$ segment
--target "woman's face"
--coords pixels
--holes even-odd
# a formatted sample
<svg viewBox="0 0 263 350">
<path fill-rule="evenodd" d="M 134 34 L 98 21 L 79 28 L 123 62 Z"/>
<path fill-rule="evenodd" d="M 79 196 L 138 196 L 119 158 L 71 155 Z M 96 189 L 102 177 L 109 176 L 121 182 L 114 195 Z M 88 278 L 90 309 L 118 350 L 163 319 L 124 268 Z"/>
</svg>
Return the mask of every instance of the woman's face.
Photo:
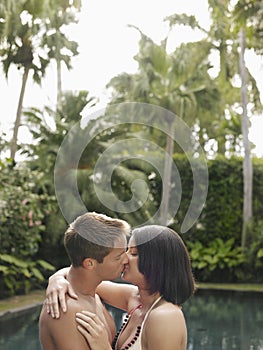
<svg viewBox="0 0 263 350">
<path fill-rule="evenodd" d="M 129 241 L 127 253 L 128 259 L 128 264 L 126 264 L 122 275 L 122 279 L 129 282 L 134 284 L 140 287 L 145 287 L 146 283 L 145 280 L 144 275 L 140 272 L 138 267 L 139 261 L 138 251 L 133 237 L 131 237 L 130 241 Z"/>
</svg>

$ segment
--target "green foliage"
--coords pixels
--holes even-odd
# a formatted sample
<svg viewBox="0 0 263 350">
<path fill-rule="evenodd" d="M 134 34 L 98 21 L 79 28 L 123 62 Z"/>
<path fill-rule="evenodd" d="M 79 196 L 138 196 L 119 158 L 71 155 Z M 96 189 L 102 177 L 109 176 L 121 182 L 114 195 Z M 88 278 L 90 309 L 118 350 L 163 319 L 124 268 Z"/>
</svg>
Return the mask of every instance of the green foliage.
<svg viewBox="0 0 263 350">
<path fill-rule="evenodd" d="M 62 97 L 61 111 L 56 112 L 47 107 L 42 110 L 31 108 L 25 112 L 26 123 L 33 137 L 34 142 L 23 146 L 23 153 L 31 160 L 27 163 L 31 171 L 36 171 L 42 174 L 41 178 L 36 183 L 37 190 L 41 193 L 45 192 L 49 199 L 50 208 L 45 216 L 45 229 L 41 234 L 42 239 L 39 246 L 38 256 L 43 259 L 51 261 L 57 268 L 68 263 L 68 261 L 63 244 L 63 234 L 67 228 L 67 224 L 60 210 L 55 196 L 54 181 L 54 169 L 59 148 L 66 134 L 74 126 L 79 125 L 81 118 L 81 113 L 84 107 L 91 107 L 96 103 L 96 99 L 89 95 L 88 91 L 79 91 L 75 92 L 65 92 Z M 67 156 L 72 158 L 73 163 L 74 162 L 79 143 L 83 138 L 83 130 L 80 128 L 76 128 L 77 132 L 72 140 L 70 149 L 67 149 Z M 72 207 L 72 201 L 71 203 L 68 196 L 65 192 L 65 199 Z M 89 162 L 89 153 L 85 158 L 85 167 Z M 92 149 L 91 155 L 95 153 L 97 149 Z M 71 173 L 71 169 L 68 169 L 68 177 Z"/>
<path fill-rule="evenodd" d="M 4 284 L 1 287 L 1 295 L 5 294 L 7 287 L 12 294 L 18 291 L 28 291 L 30 288 L 38 286 L 40 281 L 42 281 L 42 275 L 38 267 L 39 265 L 43 271 L 47 268 L 51 269 L 49 264 L 36 258 L 45 228 L 45 221 L 48 214 L 52 207 L 52 197 L 47 196 L 44 192 L 41 193 L 36 191 L 36 184 L 41 183 L 42 174 L 36 171 L 32 171 L 24 164 L 14 167 L 6 161 L 0 163 L 1 170 L 0 175 L 0 220 L 1 224 L 0 229 L 0 239 L 1 243 L 0 250 L 1 258 L 0 273 L 3 277 Z"/>
<path fill-rule="evenodd" d="M 61 31 L 61 26 L 77 22 L 76 14 L 80 7 L 80 3 L 75 1 L 75 3 L 63 0 L 54 2 L 52 1 L 26 0 L 16 1 L 9 1 L 1 5 L 0 20 L 1 25 L 0 30 L 0 46 L 4 71 L 8 74 L 9 68 L 12 63 L 16 64 L 18 68 L 27 67 L 34 70 L 34 80 L 40 83 L 41 79 L 44 75 L 47 66 L 53 54 L 49 53 L 54 51 L 53 36 L 49 34 L 56 28 L 56 43 L 60 42 L 59 50 L 56 50 L 56 58 L 62 61 L 64 60 L 67 66 L 70 68 L 70 56 L 60 54 L 60 49 L 65 47 L 70 51 L 71 55 L 77 55 L 77 43 L 69 40 Z M 24 17 L 27 12 L 28 16 Z M 23 12 L 24 16 L 20 16 Z M 50 36 L 50 40 L 46 39 Z"/>
<path fill-rule="evenodd" d="M 139 67 L 138 72 L 134 74 L 130 74 L 124 73 L 112 79 L 107 86 L 113 88 L 113 97 L 111 103 L 115 103 L 132 101 L 149 103 L 160 106 L 174 113 L 187 122 L 189 126 L 193 126 L 198 120 L 202 128 L 205 127 L 207 132 L 213 125 L 208 117 L 212 114 L 214 119 L 219 118 L 221 107 L 220 94 L 214 81 L 208 73 L 210 66 L 207 62 L 207 56 L 211 47 L 210 43 L 203 41 L 192 43 L 183 44 L 172 53 L 168 53 L 166 48 L 168 37 L 164 38 L 160 44 L 154 43 L 152 39 L 148 37 L 135 27 L 140 32 L 141 36 L 139 44 L 139 50 L 134 59 L 138 62 Z"/>
<path fill-rule="evenodd" d="M 208 194 L 206 202 L 206 206 L 207 210 L 204 210 L 201 220 L 202 224 L 205 228 L 207 240 L 211 240 L 217 237 L 224 239 L 228 239 L 228 237 L 234 237 L 235 241 L 239 244 L 241 238 L 242 222 L 243 198 L 242 194 L 243 190 L 242 159 L 232 158 L 229 160 L 219 156 L 217 159 L 208 162 L 209 176 L 209 185 Z"/>
<path fill-rule="evenodd" d="M 44 230 L 43 220 L 45 215 L 41 208 L 41 204 L 48 200 L 45 195 L 34 192 L 35 184 L 41 179 L 41 174 L 35 172 L 31 172 L 27 167 L 22 166 L 12 169 L 6 165 L 2 167 L 0 175 L 1 179 L 1 185 L 0 190 L 1 196 L 0 217 L 1 225 L 0 229 L 1 241 L 1 253 L 13 254 L 18 257 L 23 258 L 34 255 L 38 250 L 38 245 L 41 239 L 40 232 Z"/>
<path fill-rule="evenodd" d="M 239 266 L 243 264 L 245 260 L 245 256 L 241 247 L 234 247 L 234 238 L 231 238 L 226 241 L 220 238 L 216 238 L 208 244 L 208 246 L 203 245 L 201 242 L 192 242 L 188 241 L 187 245 L 189 249 L 193 268 L 197 275 L 199 275 L 199 278 L 202 277 L 202 281 L 206 281 L 207 277 L 209 277 L 209 281 L 211 281 L 212 274 L 210 272 L 214 271 L 214 276 L 217 276 L 216 271 L 213 270 L 221 270 L 228 271 L 225 277 L 224 281 L 226 282 L 229 277 L 231 281 L 235 276 L 231 273 L 235 270 L 232 268 Z"/>
<path fill-rule="evenodd" d="M 249 48 L 253 48 L 256 53 L 262 54 L 263 52 L 262 38 L 263 38 L 262 24 L 263 18 L 263 5 L 261 0 L 254 0 L 250 1 L 244 0 L 239 0 L 235 6 L 234 11 L 234 15 L 236 19 L 239 26 L 243 26 L 246 30 L 247 42 Z"/>
<path fill-rule="evenodd" d="M 263 270 L 263 222 L 261 217 L 255 218 L 250 224 L 248 228 L 248 242 L 247 247 L 245 251 L 246 255 L 246 269 L 245 276 L 241 276 L 247 280 L 252 280 L 256 278 L 260 281 L 262 280 Z"/>
<path fill-rule="evenodd" d="M 28 293 L 33 286 L 35 288 L 40 285 L 39 283 L 44 281 L 45 279 L 41 271 L 54 271 L 55 267 L 45 261 L 41 260 L 32 261 L 31 259 L 21 259 L 9 254 L 0 254 L 0 273 L 3 277 L 3 285 L 1 282 L 1 294 L 3 294 L 3 291 L 7 288 L 12 296 L 17 293 Z"/>
<path fill-rule="evenodd" d="M 247 47 L 254 50 L 259 53 L 262 53 L 262 28 L 263 8 L 261 0 L 240 0 L 233 6 L 231 0 L 220 1 L 208 0 L 209 9 L 211 20 L 211 24 L 208 31 L 203 28 L 201 28 L 195 17 L 184 14 L 174 14 L 165 18 L 169 23 L 171 28 L 176 27 L 178 35 L 182 24 L 192 29 L 201 30 L 206 37 L 200 42 L 194 43 L 189 43 L 194 52 L 181 61 L 183 66 L 185 63 L 192 77 L 196 76 L 190 72 L 193 66 L 190 61 L 192 58 L 197 60 L 199 55 L 205 53 L 208 66 L 205 70 L 205 74 L 209 72 L 210 68 L 214 68 L 214 62 L 212 58 L 217 53 L 219 60 L 219 68 L 218 73 L 213 82 L 220 95 L 220 102 L 216 107 L 217 112 L 214 112 L 210 102 L 214 103 L 211 98 L 202 113 L 198 113 L 198 123 L 201 128 L 200 137 L 201 144 L 204 144 L 202 138 L 213 140 L 217 142 L 217 149 L 216 153 L 223 154 L 227 151 L 236 154 L 240 148 L 240 137 L 241 133 L 240 122 L 241 116 L 237 107 L 241 105 L 240 96 L 240 89 L 235 85 L 236 78 L 240 75 L 239 56 L 240 39 L 239 35 L 240 27 L 246 31 Z M 249 108 L 250 112 L 259 114 L 262 110 L 262 105 L 258 88 L 255 79 L 246 66 L 247 76 L 247 89 Z M 205 76 L 198 66 L 198 72 Z M 199 52 L 194 49 L 195 47 L 199 47 Z M 202 92 L 203 99 L 207 96 Z M 231 145 L 229 150 L 229 140 Z"/>
<path fill-rule="evenodd" d="M 239 251 L 241 244 L 243 192 L 242 167 L 242 159 L 235 158 L 227 159 L 218 156 L 215 160 L 208 161 L 209 179 L 209 188 L 205 206 L 195 225 L 187 232 L 182 236 L 189 247 L 190 253 L 195 255 L 192 258 L 192 262 L 195 266 L 195 270 L 199 281 L 232 281 L 261 282 L 263 273 L 262 248 L 263 244 L 262 231 L 262 223 L 261 218 L 263 210 L 262 195 L 263 197 L 263 185 L 262 181 L 263 171 L 263 163 L 261 159 L 253 159 L 253 209 L 254 219 L 249 228 L 247 249 L 243 251 L 243 257 L 239 255 Z M 190 203 L 193 189 L 193 185 L 192 172 L 186 157 L 182 155 L 174 155 L 174 161 L 179 171 L 183 190 L 181 203 L 172 226 L 176 231 L 180 232 L 180 228 Z M 227 258 L 225 262 L 220 261 L 220 254 L 227 254 L 227 250 L 230 246 L 233 257 L 228 262 L 228 257 L 223 255 L 224 259 Z M 222 247 L 221 244 L 225 243 L 226 247 Z M 234 266 L 230 266 L 233 262 Z M 196 255 L 198 256 L 195 262 Z"/>
</svg>

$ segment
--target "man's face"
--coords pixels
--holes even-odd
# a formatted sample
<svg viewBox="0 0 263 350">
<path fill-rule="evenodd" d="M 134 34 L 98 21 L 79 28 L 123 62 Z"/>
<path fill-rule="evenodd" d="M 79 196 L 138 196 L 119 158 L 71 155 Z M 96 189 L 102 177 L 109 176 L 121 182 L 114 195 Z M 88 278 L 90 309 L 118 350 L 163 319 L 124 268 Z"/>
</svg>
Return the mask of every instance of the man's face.
<svg viewBox="0 0 263 350">
<path fill-rule="evenodd" d="M 102 263 L 98 263 L 97 266 L 97 272 L 101 280 L 112 280 L 118 278 L 121 274 L 124 268 L 124 265 L 128 263 L 128 259 L 126 253 L 126 245 L 127 247 L 126 237 L 123 235 L 116 241 L 114 247 L 110 253 L 106 256 L 104 258 Z"/>
</svg>

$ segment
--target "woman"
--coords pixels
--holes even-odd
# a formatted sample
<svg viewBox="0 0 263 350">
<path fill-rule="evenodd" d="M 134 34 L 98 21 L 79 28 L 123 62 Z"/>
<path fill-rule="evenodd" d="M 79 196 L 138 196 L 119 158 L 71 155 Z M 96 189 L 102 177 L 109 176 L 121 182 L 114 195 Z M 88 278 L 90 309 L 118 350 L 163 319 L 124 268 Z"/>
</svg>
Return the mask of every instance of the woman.
<svg viewBox="0 0 263 350">
<path fill-rule="evenodd" d="M 122 275 L 123 280 L 131 283 L 137 287 L 128 284 L 108 282 L 102 282 L 97 289 L 98 295 L 107 303 L 123 310 L 127 311 L 127 316 L 121 329 L 112 345 L 112 349 L 118 350 L 124 349 L 163 350 L 185 350 L 187 343 L 187 330 L 181 305 L 194 293 L 194 282 L 188 252 L 180 236 L 170 228 L 154 225 L 150 225 L 133 230 L 127 251 L 128 261 Z M 78 329 L 88 341 L 92 350 L 103 349 L 111 349 L 103 330 L 103 324 L 96 315 L 84 311 L 77 314 Z M 54 291 L 54 284 L 59 285 L 61 290 L 62 282 L 55 278 L 51 279 Z M 47 298 L 49 306 L 53 303 L 51 294 L 47 289 Z"/>
</svg>

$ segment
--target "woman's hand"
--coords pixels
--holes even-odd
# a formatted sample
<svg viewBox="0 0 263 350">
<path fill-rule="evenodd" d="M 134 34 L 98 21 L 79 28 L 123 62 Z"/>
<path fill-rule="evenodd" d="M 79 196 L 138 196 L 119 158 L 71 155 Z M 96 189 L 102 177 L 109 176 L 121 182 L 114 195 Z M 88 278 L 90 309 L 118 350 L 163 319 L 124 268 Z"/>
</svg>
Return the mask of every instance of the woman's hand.
<svg viewBox="0 0 263 350">
<path fill-rule="evenodd" d="M 96 314 L 87 311 L 83 311 L 76 314 L 76 320 L 78 324 L 77 328 L 80 332 L 85 338 L 89 344 L 91 350 L 110 350 L 111 346 L 109 342 L 108 335 L 105 325 L 103 323 Z"/>
<path fill-rule="evenodd" d="M 60 313 L 59 312 L 59 306 L 61 307 L 63 312 L 67 311 L 66 299 L 65 296 L 67 294 L 72 298 L 76 299 L 78 298 L 72 287 L 69 282 L 65 278 L 65 274 L 54 274 L 49 278 L 49 282 L 46 291 L 46 298 L 45 303 L 47 312 L 54 318 L 59 318 Z"/>
</svg>

